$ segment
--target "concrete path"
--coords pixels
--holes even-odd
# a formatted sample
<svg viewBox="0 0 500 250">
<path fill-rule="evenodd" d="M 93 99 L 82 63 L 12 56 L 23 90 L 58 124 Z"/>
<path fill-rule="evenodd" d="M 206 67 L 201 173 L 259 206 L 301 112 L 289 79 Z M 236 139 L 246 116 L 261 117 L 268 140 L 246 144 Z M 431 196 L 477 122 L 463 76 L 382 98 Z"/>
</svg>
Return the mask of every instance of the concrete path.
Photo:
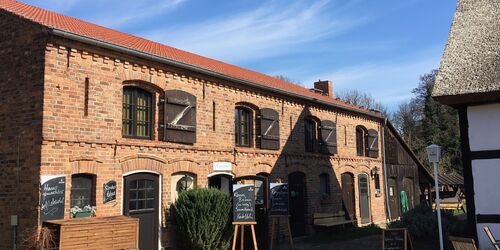
<svg viewBox="0 0 500 250">
<path fill-rule="evenodd" d="M 295 250 L 356 250 L 360 249 L 367 250 L 380 250 L 382 247 L 382 239 L 381 235 L 372 235 L 364 237 L 342 241 L 336 241 L 325 243 L 308 243 L 298 240 L 295 244 Z M 281 250 L 285 250 L 289 249 L 288 245 L 282 245 L 277 249 Z"/>
</svg>

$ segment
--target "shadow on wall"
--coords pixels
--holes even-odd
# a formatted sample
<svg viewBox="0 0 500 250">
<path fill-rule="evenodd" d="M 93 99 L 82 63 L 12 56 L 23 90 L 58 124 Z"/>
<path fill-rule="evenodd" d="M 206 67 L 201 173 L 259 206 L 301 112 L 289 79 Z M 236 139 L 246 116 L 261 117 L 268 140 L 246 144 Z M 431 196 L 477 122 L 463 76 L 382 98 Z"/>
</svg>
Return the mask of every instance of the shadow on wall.
<svg viewBox="0 0 500 250">
<path fill-rule="evenodd" d="M 277 178 L 289 184 L 289 190 L 290 224 L 293 237 L 309 234 L 313 232 L 313 213 L 336 213 L 340 211 L 346 211 L 346 217 L 354 218 L 354 176 L 350 173 L 345 173 L 341 178 L 346 180 L 345 184 L 349 189 L 346 202 L 343 202 L 343 192 L 329 156 L 337 154 L 337 144 L 336 121 L 322 120 L 312 115 L 308 107 L 301 110 L 300 117 L 286 116 L 281 113 L 281 122 L 289 122 L 291 126 L 280 126 L 291 129 L 290 134 L 282 148 L 282 152 L 275 164 L 269 177 L 269 182 L 276 182 Z M 261 144 L 266 143 L 266 139 L 265 134 L 267 124 L 260 124 L 262 132 Z"/>
</svg>

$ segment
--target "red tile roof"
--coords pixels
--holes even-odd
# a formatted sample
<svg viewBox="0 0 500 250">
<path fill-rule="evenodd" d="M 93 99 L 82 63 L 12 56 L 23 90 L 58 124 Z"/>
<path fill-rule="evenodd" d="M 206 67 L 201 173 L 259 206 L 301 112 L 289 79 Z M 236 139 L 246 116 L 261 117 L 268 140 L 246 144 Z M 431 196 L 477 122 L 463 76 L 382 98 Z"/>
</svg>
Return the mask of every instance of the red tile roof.
<svg viewBox="0 0 500 250">
<path fill-rule="evenodd" d="M 132 35 L 87 22 L 78 19 L 12 0 L 0 0 L 0 8 L 31 21 L 47 27 L 68 32 L 131 49 L 201 68 L 217 73 L 247 81 L 263 86 L 294 93 L 300 95 L 317 99 L 334 105 L 356 110 L 378 116 L 380 116 L 380 113 L 367 110 L 361 107 L 343 102 L 317 93 L 313 93 L 307 89 L 285 81 L 257 72 L 198 55 Z"/>
</svg>

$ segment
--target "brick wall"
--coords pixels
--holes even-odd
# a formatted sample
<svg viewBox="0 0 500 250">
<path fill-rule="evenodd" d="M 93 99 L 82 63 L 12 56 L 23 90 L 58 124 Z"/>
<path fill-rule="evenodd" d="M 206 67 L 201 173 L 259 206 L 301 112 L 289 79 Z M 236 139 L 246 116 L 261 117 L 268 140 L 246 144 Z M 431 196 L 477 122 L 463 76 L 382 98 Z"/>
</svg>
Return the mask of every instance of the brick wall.
<svg viewBox="0 0 500 250">
<path fill-rule="evenodd" d="M 288 174 L 298 170 L 306 174 L 307 198 L 306 219 L 312 223 L 312 212 L 337 212 L 342 208 L 341 198 L 340 173 L 349 172 L 354 174 L 356 183 L 355 189 L 358 194 L 357 174 L 368 173 L 375 167 L 381 170 L 381 157 L 374 159 L 356 156 L 355 127 L 361 125 L 380 132 L 381 121 L 365 116 L 336 109 L 327 109 L 295 99 L 257 91 L 240 85 L 124 55 L 59 38 L 52 38 L 47 45 L 45 60 L 45 85 L 43 113 L 43 141 L 41 157 L 41 175 L 63 174 L 67 176 L 67 191 L 71 188 L 71 175 L 75 173 L 96 173 L 97 216 L 104 216 L 121 214 L 122 186 L 123 176 L 132 171 L 148 170 L 161 174 L 162 210 L 166 210 L 171 202 L 171 188 L 170 175 L 180 171 L 196 173 L 198 186 L 207 186 L 207 177 L 212 171 L 212 163 L 218 161 L 228 161 L 233 163 L 234 176 L 253 175 L 262 172 L 269 173 L 271 182 L 280 177 L 286 181 Z M 181 89 L 197 96 L 197 142 L 191 146 L 160 141 L 164 131 L 160 127 L 163 109 L 161 105 L 155 106 L 153 140 L 122 139 L 122 89 L 128 85 L 136 85 L 154 93 L 155 104 L 159 104 L 164 90 Z M 280 136 L 281 150 L 264 150 L 256 148 L 234 147 L 234 108 L 237 103 L 247 103 L 251 107 L 276 109 L 280 114 Z M 307 116 L 314 116 L 320 119 L 337 121 L 337 129 L 339 154 L 331 157 L 313 153 L 304 153 L 303 119 Z M 370 177 L 371 205 L 372 222 L 384 222 L 386 217 L 383 194 L 375 196 L 374 183 Z M 102 204 L 102 184 L 111 179 L 116 180 L 118 188 L 116 203 Z M 319 193 L 319 176 L 322 172 L 330 174 L 331 196 L 323 201 Z M 89 85 L 87 108 L 85 102 L 85 82 L 88 77 Z M 66 217 L 69 218 L 69 192 L 67 192 Z M 164 241 L 168 241 L 168 234 L 163 233 Z M 356 202 L 357 215 L 359 219 L 359 208 Z M 167 226 L 163 219 L 163 226 Z"/>
<path fill-rule="evenodd" d="M 11 249 L 13 245 L 13 228 L 10 224 L 10 215 L 17 215 L 19 219 L 18 236 L 17 244 L 20 244 L 25 237 L 24 231 L 37 227 L 37 211 L 39 198 L 38 191 L 39 185 L 40 153 L 42 122 L 41 116 L 42 106 L 45 39 L 42 34 L 41 29 L 0 10 L 0 56 L 1 60 L 0 67 L 0 206 L 0 249 Z"/>
</svg>

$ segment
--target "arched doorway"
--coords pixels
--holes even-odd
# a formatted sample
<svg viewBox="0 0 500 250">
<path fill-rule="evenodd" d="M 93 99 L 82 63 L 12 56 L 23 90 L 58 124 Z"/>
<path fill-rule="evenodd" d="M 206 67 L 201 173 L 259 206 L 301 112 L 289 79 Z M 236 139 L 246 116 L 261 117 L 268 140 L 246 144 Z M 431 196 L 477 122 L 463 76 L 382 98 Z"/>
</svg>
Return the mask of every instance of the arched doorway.
<svg viewBox="0 0 500 250">
<path fill-rule="evenodd" d="M 345 213 L 349 220 L 355 220 L 356 218 L 355 207 L 355 196 L 354 175 L 351 173 L 347 172 L 342 174 L 341 175 L 341 186 L 342 190 L 343 206 Z"/>
<path fill-rule="evenodd" d="M 359 205 L 361 224 L 367 224 L 371 222 L 370 215 L 369 188 L 368 175 L 364 173 L 358 175 L 358 179 L 359 199 Z"/>
<path fill-rule="evenodd" d="M 216 188 L 224 192 L 229 194 L 232 193 L 232 180 L 233 176 L 229 174 L 225 173 L 215 173 L 213 174 L 208 176 L 208 186 L 214 188 Z"/>
<path fill-rule="evenodd" d="M 137 173 L 125 176 L 124 177 L 123 212 L 124 215 L 140 219 L 139 220 L 139 249 L 149 250 L 158 249 L 159 239 L 159 208 L 160 204 L 159 187 L 159 176 L 151 173 Z"/>
<path fill-rule="evenodd" d="M 307 206 L 306 187 L 306 177 L 304 173 L 300 172 L 294 172 L 288 175 L 289 190 L 290 196 L 290 205 L 289 203 L 290 211 L 290 224 L 292 233 L 292 237 L 301 236 L 306 234 L 306 224 L 305 215 L 307 211 L 306 206 Z"/>
</svg>

